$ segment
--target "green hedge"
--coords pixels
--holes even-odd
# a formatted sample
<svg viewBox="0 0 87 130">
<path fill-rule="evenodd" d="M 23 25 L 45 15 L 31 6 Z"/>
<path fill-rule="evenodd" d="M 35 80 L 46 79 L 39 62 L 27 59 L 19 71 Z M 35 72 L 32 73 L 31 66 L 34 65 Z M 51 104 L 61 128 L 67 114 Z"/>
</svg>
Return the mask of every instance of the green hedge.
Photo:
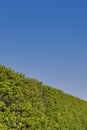
<svg viewBox="0 0 87 130">
<path fill-rule="evenodd" d="M 37 79 L 32 79 L 25 77 L 25 75 L 16 72 L 2 65 L 0 65 L 0 130 L 87 130 L 87 102 L 84 101 L 75 97 L 64 93 L 60 90 L 44 85 L 43 83 L 36 80 Z"/>
</svg>

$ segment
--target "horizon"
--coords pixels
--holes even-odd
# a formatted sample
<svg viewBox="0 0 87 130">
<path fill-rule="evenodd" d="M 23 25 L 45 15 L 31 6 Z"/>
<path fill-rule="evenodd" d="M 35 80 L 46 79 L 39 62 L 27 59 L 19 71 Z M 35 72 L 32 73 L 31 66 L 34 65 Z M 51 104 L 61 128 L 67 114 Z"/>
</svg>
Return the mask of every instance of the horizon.
<svg viewBox="0 0 87 130">
<path fill-rule="evenodd" d="M 16 1 L 18 0 L 12 1 L 10 0 L 8 1 L 5 0 L 0 2 L 0 10 L 1 14 L 0 23 L 0 63 L 15 70 L 15 71 L 24 73 L 27 77 L 34 78 L 50 86 L 60 89 L 66 93 L 70 94 L 79 98 L 87 101 L 87 45 L 87 20 L 86 15 L 87 9 L 86 4 L 87 6 L 87 1 L 83 1 L 79 0 L 75 1 L 68 1 L 70 0 L 64 1 L 65 0 L 60 1 L 46 0 L 42 1 L 38 0 L 28 1 L 24 2 L 23 0 Z"/>
</svg>

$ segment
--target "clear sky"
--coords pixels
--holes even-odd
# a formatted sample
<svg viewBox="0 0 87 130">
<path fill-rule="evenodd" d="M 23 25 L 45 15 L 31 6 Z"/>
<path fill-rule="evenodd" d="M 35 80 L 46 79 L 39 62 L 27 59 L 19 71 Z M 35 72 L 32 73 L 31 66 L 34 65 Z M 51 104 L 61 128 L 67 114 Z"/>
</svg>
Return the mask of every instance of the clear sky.
<svg viewBox="0 0 87 130">
<path fill-rule="evenodd" d="M 48 85 L 53 86 L 62 90 L 66 92 L 81 98 L 87 100 L 87 0 L 13 0 L 2 0 L 0 3 L 0 63 L 17 71 L 25 73 L 27 77 L 35 78 L 39 80 Z"/>
</svg>

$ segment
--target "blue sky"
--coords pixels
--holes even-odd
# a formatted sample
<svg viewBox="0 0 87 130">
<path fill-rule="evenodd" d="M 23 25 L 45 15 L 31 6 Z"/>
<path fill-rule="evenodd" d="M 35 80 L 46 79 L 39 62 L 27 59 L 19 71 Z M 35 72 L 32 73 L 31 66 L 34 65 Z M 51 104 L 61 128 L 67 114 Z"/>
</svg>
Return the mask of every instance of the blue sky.
<svg viewBox="0 0 87 130">
<path fill-rule="evenodd" d="M 66 92 L 81 98 L 87 100 L 87 1 L 77 0 L 60 0 L 62 1 L 56 0 L 43 0 L 45 1 L 37 0 L 14 0 L 16 1 L 8 0 L 0 1 L 0 63 L 17 71 L 25 73 L 27 77 L 32 77 L 37 79 L 48 85 L 61 89 Z"/>
</svg>

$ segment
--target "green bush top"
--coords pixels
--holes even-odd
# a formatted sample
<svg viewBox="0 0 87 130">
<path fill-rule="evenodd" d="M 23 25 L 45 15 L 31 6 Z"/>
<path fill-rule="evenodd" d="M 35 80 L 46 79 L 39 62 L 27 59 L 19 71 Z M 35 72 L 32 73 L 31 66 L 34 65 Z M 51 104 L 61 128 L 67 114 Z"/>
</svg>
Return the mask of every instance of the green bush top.
<svg viewBox="0 0 87 130">
<path fill-rule="evenodd" d="M 87 130 L 87 102 L 84 101 L 80 99 L 65 93 L 60 90 L 44 85 L 43 83 L 36 80 L 37 79 L 32 79 L 25 77 L 25 75 L 21 73 L 18 73 L 2 65 L 0 65 L 0 130 Z"/>
</svg>

